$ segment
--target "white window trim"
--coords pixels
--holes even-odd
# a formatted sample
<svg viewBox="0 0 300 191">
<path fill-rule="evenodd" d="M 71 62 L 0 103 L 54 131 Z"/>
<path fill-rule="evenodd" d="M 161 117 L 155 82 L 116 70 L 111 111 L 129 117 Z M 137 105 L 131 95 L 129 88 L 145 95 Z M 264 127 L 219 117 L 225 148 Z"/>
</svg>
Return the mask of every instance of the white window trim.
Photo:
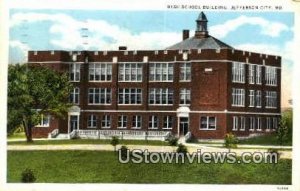
<svg viewBox="0 0 300 191">
<path fill-rule="evenodd" d="M 179 98 L 179 105 L 182 106 L 190 106 L 190 103 L 187 104 L 187 102 L 188 98 L 187 100 L 188 94 L 190 98 L 189 102 L 191 102 L 191 90 L 186 88 L 182 88 L 180 89 Z M 182 99 L 181 98 L 182 94 L 184 97 L 183 102 L 185 103 L 181 103 Z"/>
<path fill-rule="evenodd" d="M 73 101 L 70 103 L 76 104 L 74 105 L 79 105 L 80 101 L 80 88 L 78 87 L 73 88 L 73 91 L 71 92 L 71 96 Z M 75 100 L 76 96 L 77 94 L 78 96 L 78 102 L 75 102 L 76 98 Z M 78 93 L 77 91 L 78 89 Z"/>
<path fill-rule="evenodd" d="M 270 66 L 266 66 L 265 69 L 265 76 L 266 86 L 272 86 L 276 87 L 278 85 L 277 72 L 277 68 L 275 67 Z"/>
<path fill-rule="evenodd" d="M 89 75 L 88 73 L 89 82 L 112 82 L 112 64 L 108 63 L 89 63 Z M 96 65 L 99 65 L 100 74 L 99 76 L 99 80 L 97 80 L 95 79 L 96 73 Z M 105 77 L 105 80 L 101 80 L 101 72 L 104 67 L 105 75 L 104 73 Z M 94 80 L 91 80 L 90 77 L 91 73 L 90 75 L 91 70 L 93 70 Z M 110 75 L 108 72 L 108 67 L 110 67 Z M 107 81 L 108 76 L 109 75 L 111 76 L 109 81 L 108 79 Z M 94 68 L 91 68 L 92 67 Z"/>
<path fill-rule="evenodd" d="M 256 65 L 252 64 L 249 64 L 248 67 L 248 80 L 249 84 L 255 84 L 256 77 L 255 74 Z"/>
<path fill-rule="evenodd" d="M 112 127 L 110 126 L 106 126 L 109 120 L 109 124 L 111 124 L 111 116 L 109 115 L 103 115 L 101 121 L 101 128 L 105 129 L 109 129 Z M 105 126 L 102 126 L 103 122 L 103 116 L 105 119 L 104 120 Z"/>
<path fill-rule="evenodd" d="M 262 124 L 261 117 L 257 117 L 256 121 L 257 125 L 256 127 L 256 131 L 262 131 Z"/>
<path fill-rule="evenodd" d="M 217 117 L 213 116 L 200 116 L 200 125 L 199 130 L 213 131 L 217 129 Z M 215 118 L 215 126 L 214 124 L 215 128 L 213 129 L 209 129 L 209 118 L 211 117 Z M 204 128 L 201 128 L 201 119 L 202 117 L 206 117 L 206 126 L 208 127 Z"/>
<path fill-rule="evenodd" d="M 143 80 L 143 65 L 140 63 L 119 63 L 118 68 L 118 82 L 142 82 Z M 129 80 L 126 80 L 126 65 L 129 65 Z M 135 72 L 136 80 L 132 80 L 133 72 L 132 73 L 133 69 Z M 138 77 L 140 74 L 141 79 L 139 80 L 138 81 Z M 123 71 L 119 71 L 121 70 L 119 69 L 123 68 Z M 122 76 L 122 79 L 119 78 Z M 120 73 L 122 72 L 122 74 Z M 141 67 L 138 67 L 139 66 Z"/>
<path fill-rule="evenodd" d="M 80 68 L 81 68 L 81 64 L 75 63 L 70 63 L 69 68 L 69 81 L 72 82 L 80 82 L 81 77 L 81 73 Z M 76 80 L 76 71 L 79 70 L 78 76 L 79 80 Z M 73 79 L 74 80 L 71 80 L 71 76 L 73 76 Z M 71 74 L 73 73 L 73 75 Z"/>
<path fill-rule="evenodd" d="M 132 127 L 130 128 L 135 129 L 141 129 L 142 128 L 143 120 L 141 115 L 135 115 L 136 119 L 135 117 L 135 124 L 137 125 L 138 123 L 139 122 L 140 124 L 140 126 L 134 126 L 133 125 L 134 117 L 133 115 L 132 122 Z M 140 123 L 139 121 L 138 118 L 140 118 Z"/>
<path fill-rule="evenodd" d="M 174 120 L 173 116 L 168 116 L 164 116 L 163 119 L 163 129 L 172 129 L 174 124 Z M 167 121 L 167 127 L 165 127 L 165 117 L 166 117 Z M 169 125 L 170 119 L 172 123 L 172 125 L 170 128 Z"/>
<path fill-rule="evenodd" d="M 256 108 L 262 108 L 262 91 L 261 90 L 257 90 L 255 96 L 256 104 Z M 259 96 L 259 100 L 258 102 L 258 98 Z"/>
<path fill-rule="evenodd" d="M 192 67 L 190 62 L 185 62 L 187 63 L 181 63 L 180 65 L 179 80 L 181 82 L 191 82 L 191 77 L 192 79 L 191 73 L 191 69 Z M 187 79 L 187 68 L 189 68 L 190 74 L 189 72 L 190 79 Z M 182 80 L 181 78 L 181 74 L 183 73 L 183 77 L 184 76 Z M 187 66 L 188 65 L 190 66 Z"/>
<path fill-rule="evenodd" d="M 112 103 L 112 89 L 108 88 L 89 88 L 88 91 L 88 105 L 111 105 Z M 99 102 L 101 99 L 101 90 L 104 89 L 104 97 L 105 103 L 95 103 L 95 99 L 96 95 L 95 90 L 98 89 L 99 89 Z M 93 89 L 93 101 L 91 104 L 89 98 L 90 96 L 90 89 Z M 110 98 L 110 103 L 106 103 L 107 97 L 108 94 Z M 107 93 L 108 90 L 110 90 L 110 93 Z"/>
<path fill-rule="evenodd" d="M 266 99 L 265 108 L 270 109 L 277 109 L 277 102 L 278 96 L 276 91 L 266 91 L 265 98 Z M 273 105 L 271 104 L 275 104 L 275 106 Z"/>
<path fill-rule="evenodd" d="M 119 116 L 118 117 L 118 127 L 116 128 L 121 129 L 126 129 L 128 124 L 127 116 L 125 115 L 121 115 Z M 119 122 L 120 122 L 119 120 L 121 119 L 121 124 L 123 126 L 119 126 Z M 123 127 L 124 123 L 126 123 L 126 124 L 125 128 L 124 125 Z"/>
<path fill-rule="evenodd" d="M 245 107 L 245 89 L 233 88 L 232 89 L 232 106 L 237 107 Z M 237 99 L 237 101 L 234 100 Z"/>
<path fill-rule="evenodd" d="M 241 131 L 245 131 L 246 129 L 246 117 L 242 116 L 240 118 L 240 129 L 239 130 Z"/>
<path fill-rule="evenodd" d="M 256 125 L 256 121 L 255 117 L 250 117 L 249 120 L 249 131 L 255 131 Z"/>
<path fill-rule="evenodd" d="M 232 121 L 232 131 L 238 131 L 239 127 L 238 129 L 239 121 L 239 117 L 237 116 L 233 116 Z"/>
<path fill-rule="evenodd" d="M 278 127 L 278 118 L 276 117 L 272 117 L 272 128 L 271 128 L 274 132 Z"/>
<path fill-rule="evenodd" d="M 92 114 L 93 115 L 89 115 L 87 121 L 87 128 L 89 128 L 93 129 L 97 128 L 97 116 Z M 93 124 L 95 120 L 96 124 L 94 127 Z M 90 122 L 92 126 L 89 125 Z"/>
<path fill-rule="evenodd" d="M 168 105 L 172 106 L 174 103 L 174 90 L 169 88 L 149 88 L 148 95 L 149 93 L 148 101 L 148 105 L 153 105 L 160 106 L 158 105 L 164 106 Z M 165 99 L 166 103 L 165 104 L 161 103 L 163 102 L 163 90 L 165 90 L 166 100 Z M 154 100 L 153 98 L 154 103 L 150 103 L 151 97 L 152 93 L 154 93 Z M 156 98 L 156 94 L 159 94 L 159 102 L 161 102 L 157 104 L 156 101 L 157 101 Z M 169 99 L 168 100 L 170 94 L 171 96 L 172 94 L 172 103 L 168 103 Z M 150 90 L 154 90 L 153 92 Z"/>
<path fill-rule="evenodd" d="M 235 83 L 245 83 L 245 63 L 237 62 L 232 62 L 232 71 L 231 69 L 232 73 L 232 82 Z"/>
<path fill-rule="evenodd" d="M 256 65 L 256 77 L 255 81 L 256 79 L 256 84 L 259 85 L 263 84 L 262 83 L 262 65 Z"/>
<path fill-rule="evenodd" d="M 148 76 L 149 78 L 149 82 L 173 82 L 174 80 L 174 64 L 172 63 L 165 63 L 161 62 L 163 63 L 149 63 L 149 72 Z M 157 65 L 160 64 L 160 68 L 159 66 L 161 72 L 160 75 L 160 79 L 156 79 L 156 74 L 157 76 L 156 70 L 157 72 Z M 164 75 L 163 71 L 165 70 L 166 72 L 166 80 L 163 80 L 163 75 Z M 172 65 L 172 73 L 169 72 L 169 65 Z M 149 77 L 152 75 L 151 68 L 153 68 L 153 74 L 154 78 L 152 79 Z M 169 75 L 172 75 L 172 80 L 169 80 Z"/>
<path fill-rule="evenodd" d="M 44 128 L 49 127 L 50 127 L 50 115 L 46 115 L 42 114 L 41 115 L 40 123 L 37 125 L 35 126 L 38 127 L 46 127 Z M 44 118 L 47 118 L 48 123 L 44 124 Z"/>
<path fill-rule="evenodd" d="M 255 107 L 255 98 L 256 100 L 255 94 L 255 90 L 249 90 L 249 107 Z"/>
<path fill-rule="evenodd" d="M 159 123 L 159 121 L 158 116 L 153 115 L 149 116 L 152 118 L 148 121 L 148 129 L 158 129 Z M 155 123 L 155 117 L 157 120 L 157 126 L 156 127 L 152 125 L 156 124 Z M 150 121 L 151 120 L 152 127 L 150 127 Z"/>
<path fill-rule="evenodd" d="M 118 91 L 118 105 L 142 105 L 143 101 L 142 99 L 143 99 L 142 89 L 140 88 L 119 88 Z M 135 103 L 131 103 L 131 97 L 133 93 L 132 94 L 132 90 L 135 90 Z M 126 94 L 126 90 L 130 91 L 128 92 L 129 98 L 129 103 L 125 103 Z M 123 103 L 120 103 L 120 93 L 122 93 L 122 97 Z M 140 103 L 137 103 L 137 99 L 140 94 Z M 139 93 L 136 91 L 140 90 L 140 92 Z"/>
</svg>

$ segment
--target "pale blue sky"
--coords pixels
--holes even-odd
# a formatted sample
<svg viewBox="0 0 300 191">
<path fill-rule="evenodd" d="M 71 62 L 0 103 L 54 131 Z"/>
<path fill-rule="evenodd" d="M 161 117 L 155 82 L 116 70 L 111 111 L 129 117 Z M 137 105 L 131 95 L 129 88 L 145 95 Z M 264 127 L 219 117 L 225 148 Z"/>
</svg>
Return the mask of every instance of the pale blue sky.
<svg viewBox="0 0 300 191">
<path fill-rule="evenodd" d="M 19 14 L 29 14 L 33 13 L 40 14 L 55 15 L 60 14 L 67 15 L 77 21 L 83 22 L 87 20 L 103 20 L 112 25 L 116 25 L 121 29 L 125 29 L 129 31 L 131 35 L 136 36 L 144 32 L 153 33 L 160 32 L 181 34 L 182 29 L 186 29 L 195 30 L 195 20 L 200 12 L 166 11 L 113 11 L 67 10 L 15 10 L 10 11 L 10 19 L 14 21 L 14 15 Z M 270 35 L 262 34 L 260 25 L 254 24 L 247 24 L 241 25 L 232 31 L 227 35 L 223 37 L 214 36 L 230 45 L 235 46 L 246 44 L 265 44 L 279 47 L 283 47 L 285 43 L 292 40 L 293 34 L 292 28 L 293 26 L 293 14 L 289 13 L 270 13 L 248 12 L 244 13 L 238 12 L 224 12 L 220 13 L 214 12 L 205 12 L 209 21 L 209 28 L 217 25 L 221 25 L 228 21 L 244 16 L 247 18 L 261 18 L 269 22 L 281 23 L 290 29 L 281 31 L 279 35 L 275 37 Z M 10 28 L 10 41 L 20 41 L 28 43 L 29 48 L 37 50 L 58 49 L 65 49 L 50 42 L 53 39 L 60 39 L 60 33 L 50 33 L 50 27 L 54 25 L 56 21 L 46 19 L 39 21 L 32 22 L 29 18 L 28 20 L 21 21 L 21 23 Z M 109 43 L 118 41 L 110 36 L 102 35 L 101 39 Z M 11 54 L 10 61 L 16 61 L 15 54 Z M 145 49 L 150 48 L 163 49 L 166 47 L 149 47 L 145 46 Z M 93 32 L 85 32 L 85 35 L 93 36 Z M 10 49 L 12 53 L 17 51 L 17 47 Z M 106 47 L 90 47 L 90 49 L 100 48 L 105 49 L 107 48 Z M 80 47 L 75 47 L 67 49 L 80 49 Z M 182 40 L 178 37 L 177 41 Z M 81 40 L 81 44 L 85 40 Z M 175 42 L 170 42 L 170 45 Z"/>
</svg>

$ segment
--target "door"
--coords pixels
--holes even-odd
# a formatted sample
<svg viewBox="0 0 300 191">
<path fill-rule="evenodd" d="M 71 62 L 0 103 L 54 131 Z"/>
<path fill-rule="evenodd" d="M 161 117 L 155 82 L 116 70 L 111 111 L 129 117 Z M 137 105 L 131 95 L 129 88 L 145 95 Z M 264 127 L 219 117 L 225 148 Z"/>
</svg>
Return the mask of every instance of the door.
<svg viewBox="0 0 300 191">
<path fill-rule="evenodd" d="M 78 128 L 78 117 L 80 116 L 75 115 L 71 115 L 70 118 L 70 134 L 73 130 L 77 130 Z"/>
<path fill-rule="evenodd" d="M 189 130 L 189 121 L 187 117 L 180 117 L 179 121 L 180 119 L 180 135 L 184 135 L 183 136 L 187 134 Z"/>
</svg>

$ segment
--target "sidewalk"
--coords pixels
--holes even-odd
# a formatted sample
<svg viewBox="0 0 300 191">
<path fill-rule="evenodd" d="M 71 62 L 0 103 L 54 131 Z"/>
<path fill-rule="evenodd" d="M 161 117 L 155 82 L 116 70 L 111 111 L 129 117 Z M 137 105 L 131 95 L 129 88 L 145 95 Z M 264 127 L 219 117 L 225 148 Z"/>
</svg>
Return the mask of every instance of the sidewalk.
<svg viewBox="0 0 300 191">
<path fill-rule="evenodd" d="M 272 145 L 254 145 L 238 144 L 238 148 L 258 148 L 267 149 L 271 148 L 278 149 L 292 149 L 292 146 L 288 146 Z M 210 144 L 202 143 L 204 144 L 200 143 L 183 143 L 186 145 L 196 146 L 198 145 L 202 146 L 215 147 L 220 147 L 224 145 L 221 143 L 208 143 Z"/>
<path fill-rule="evenodd" d="M 78 145 L 70 144 L 67 144 L 63 145 L 9 145 L 7 146 L 7 150 L 16 150 L 20 151 L 27 150 L 35 150 L 33 151 L 40 150 L 76 150 L 109 151 L 113 151 L 114 147 L 108 144 L 76 144 Z M 146 150 L 146 149 L 150 152 L 176 152 L 177 147 L 171 146 L 161 146 L 141 145 L 125 145 L 131 150 L 135 149 Z M 192 144 L 186 144 L 187 147 L 189 152 L 196 152 L 200 150 L 201 150 L 201 153 L 206 152 L 228 152 L 228 149 L 226 148 L 211 147 L 206 145 Z M 231 152 L 235 152 L 239 157 L 243 153 L 248 152 L 252 153 L 256 152 L 260 152 L 262 153 L 267 152 L 267 149 L 259 148 L 253 149 L 245 148 L 243 149 L 231 149 Z M 288 159 L 292 159 L 292 151 L 280 151 L 280 157 L 283 158 Z M 117 149 L 118 149 L 122 146 L 118 144 Z"/>
</svg>

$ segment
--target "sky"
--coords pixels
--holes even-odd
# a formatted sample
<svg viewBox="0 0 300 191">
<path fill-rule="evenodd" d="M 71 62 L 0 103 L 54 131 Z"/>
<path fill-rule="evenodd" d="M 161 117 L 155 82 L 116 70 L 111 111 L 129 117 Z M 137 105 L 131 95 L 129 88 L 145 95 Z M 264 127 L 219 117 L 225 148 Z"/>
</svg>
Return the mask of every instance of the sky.
<svg viewBox="0 0 300 191">
<path fill-rule="evenodd" d="M 38 10 L 22 9 L 11 9 L 10 14 L 9 55 L 10 63 L 16 63 L 23 62 L 27 59 L 25 53 L 30 50 L 116 50 L 120 46 L 127 46 L 130 50 L 153 49 L 163 49 L 182 40 L 182 29 L 189 29 L 192 36 L 196 26 L 195 21 L 200 11 L 176 11 L 172 10 L 158 11 L 138 11 L 134 10 L 130 11 L 120 10 L 50 10 L 42 9 Z M 289 105 L 287 100 L 291 99 L 291 91 L 293 63 L 292 56 L 292 46 L 294 30 L 294 15 L 289 12 L 209 12 L 204 12 L 209 20 L 208 25 L 209 34 L 232 46 L 237 49 L 282 56 L 282 106 L 285 107 Z"/>
</svg>

